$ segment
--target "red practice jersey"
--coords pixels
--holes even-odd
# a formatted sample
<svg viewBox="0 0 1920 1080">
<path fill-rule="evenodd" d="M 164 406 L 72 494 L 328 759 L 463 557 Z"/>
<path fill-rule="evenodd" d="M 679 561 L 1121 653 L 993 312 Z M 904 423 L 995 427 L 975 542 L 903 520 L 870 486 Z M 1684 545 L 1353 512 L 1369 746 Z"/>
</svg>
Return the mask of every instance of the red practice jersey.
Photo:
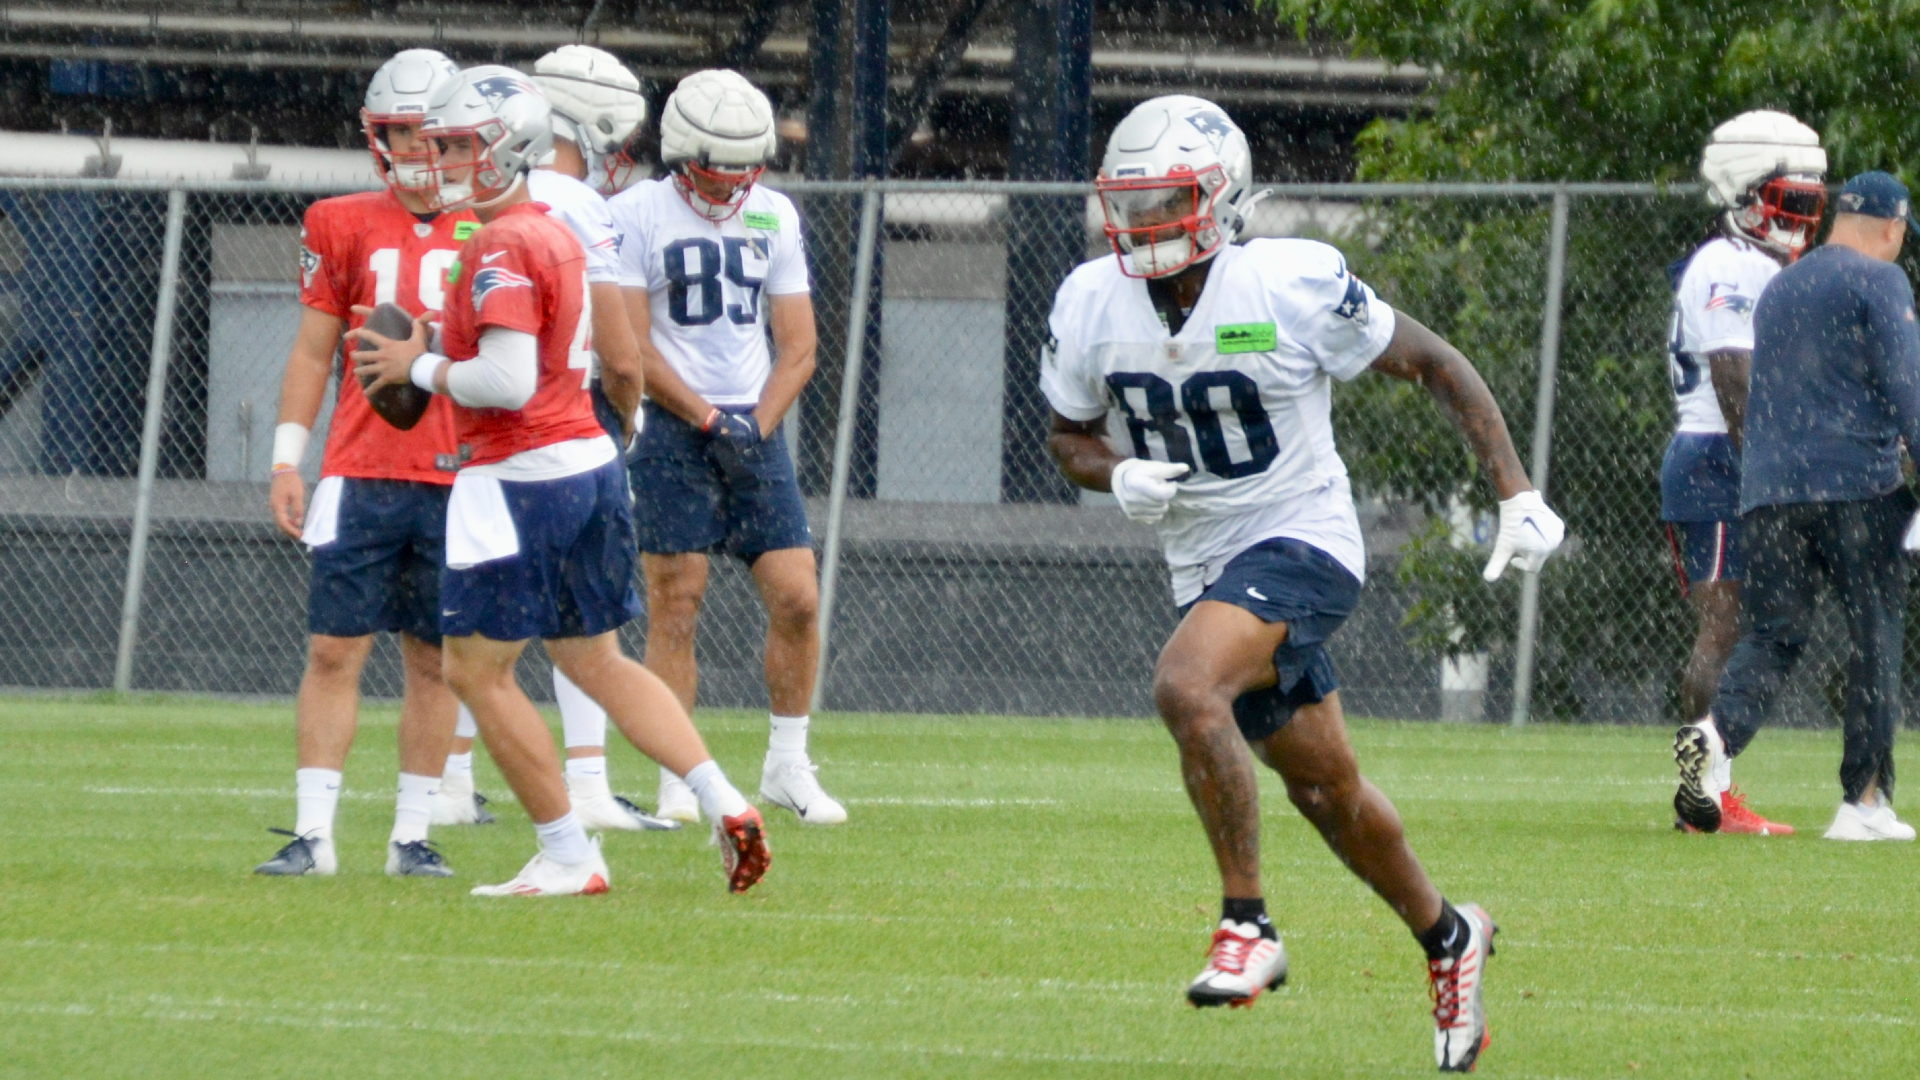
<svg viewBox="0 0 1920 1080">
<path fill-rule="evenodd" d="M 443 214 L 424 224 L 387 190 L 327 198 L 308 207 L 302 227 L 301 300 L 306 307 L 346 320 L 352 329 L 365 321 L 349 309 L 392 301 L 416 315 L 443 307 L 445 271 L 456 261 L 460 245 L 479 225 L 469 212 Z M 322 464 L 322 475 L 451 484 L 458 459 L 451 406 L 436 397 L 416 427 L 402 432 L 379 417 L 368 403 L 348 360 L 343 370 Z"/>
<path fill-rule="evenodd" d="M 571 230 L 547 214 L 548 206 L 535 202 L 509 206 L 468 240 L 449 279 L 442 325 L 442 344 L 448 358 L 458 363 L 477 356 L 482 328 L 495 327 L 536 336 L 540 371 L 534 395 L 521 410 L 453 407 L 460 446 L 469 464 L 490 464 L 526 450 L 605 433 L 593 410 L 590 395 L 591 321 L 583 250 Z"/>
</svg>

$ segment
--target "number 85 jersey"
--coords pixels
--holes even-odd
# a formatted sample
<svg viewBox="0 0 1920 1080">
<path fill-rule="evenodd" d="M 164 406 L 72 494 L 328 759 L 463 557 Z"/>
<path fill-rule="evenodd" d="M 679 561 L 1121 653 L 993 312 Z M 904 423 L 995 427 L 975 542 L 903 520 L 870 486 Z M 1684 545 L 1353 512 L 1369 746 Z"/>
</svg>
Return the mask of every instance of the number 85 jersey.
<svg viewBox="0 0 1920 1080">
<path fill-rule="evenodd" d="M 1125 275 L 1111 255 L 1082 264 L 1061 284 L 1050 319 L 1052 341 L 1042 363 L 1041 388 L 1054 410 L 1073 421 L 1092 421 L 1111 411 L 1123 420 L 1131 456 L 1190 465 L 1166 516 L 1157 527 L 1172 575 L 1176 603 L 1193 601 L 1234 556 L 1263 540 L 1287 536 L 1319 547 L 1363 580 L 1366 559 L 1344 466 L 1336 450 L 1330 419 L 1332 379 L 1356 378 L 1384 351 L 1393 334 L 1396 313 L 1348 270 L 1341 254 L 1329 245 L 1303 240 L 1256 239 L 1242 246 L 1226 246 L 1213 260 L 1205 287 L 1179 333 L 1169 334 L 1151 301 L 1145 281 Z"/>
<path fill-rule="evenodd" d="M 771 369 L 764 297 L 808 292 L 810 288 L 798 213 L 789 199 L 756 183 L 738 213 L 723 222 L 712 222 L 692 209 L 669 177 L 635 184 L 609 201 L 618 240 L 621 287 L 646 289 L 650 295 L 651 342 L 689 387 L 712 405 L 756 404 Z"/>
</svg>

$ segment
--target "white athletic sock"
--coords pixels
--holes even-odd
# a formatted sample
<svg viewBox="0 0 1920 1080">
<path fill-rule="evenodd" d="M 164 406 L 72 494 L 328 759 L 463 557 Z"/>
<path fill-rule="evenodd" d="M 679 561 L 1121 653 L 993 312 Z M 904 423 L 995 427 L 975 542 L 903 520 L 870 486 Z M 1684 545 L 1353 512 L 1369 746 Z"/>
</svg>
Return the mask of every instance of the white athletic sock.
<svg viewBox="0 0 1920 1080">
<path fill-rule="evenodd" d="M 545 853 L 557 862 L 568 865 L 576 865 L 591 858 L 592 849 L 585 830 L 573 813 L 570 811 L 559 818 L 544 824 L 536 823 L 535 828 Z"/>
<path fill-rule="evenodd" d="M 684 783 L 684 779 L 664 766 L 660 766 L 660 783 L 663 788 L 669 784 Z"/>
<path fill-rule="evenodd" d="M 432 802 L 439 785 L 439 778 L 403 772 L 399 774 L 394 825 L 390 837 L 390 843 L 403 843 L 426 840 L 432 809 Z"/>
<path fill-rule="evenodd" d="M 337 770 L 318 768 L 302 768 L 296 770 L 296 817 L 295 832 L 302 836 L 318 835 L 331 839 L 343 774 Z"/>
<path fill-rule="evenodd" d="M 465 703 L 461 701 L 457 708 L 456 738 L 467 739 L 475 738 L 478 734 L 477 723 L 471 711 Z"/>
<path fill-rule="evenodd" d="M 610 796 L 605 756 L 594 756 L 582 758 L 567 758 L 565 766 L 565 776 L 570 795 L 576 798 L 592 796 Z"/>
<path fill-rule="evenodd" d="M 714 822 L 743 813 L 748 809 L 749 803 L 728 780 L 716 762 L 710 759 L 696 766 L 687 773 L 685 781 L 693 791 L 707 817 Z"/>
<path fill-rule="evenodd" d="M 785 716 L 770 714 L 771 727 L 767 760 L 768 765 L 803 763 L 807 762 L 807 735 L 810 717 L 806 715 L 798 716 Z"/>
<path fill-rule="evenodd" d="M 577 747 L 604 747 L 606 739 L 607 712 L 589 697 L 556 666 L 552 671 L 553 685 L 563 724 L 564 745 L 569 749 Z"/>
<path fill-rule="evenodd" d="M 473 753 L 469 751 L 461 754 L 450 754 L 447 758 L 442 777 L 451 777 L 461 775 L 471 776 L 473 772 Z"/>
</svg>

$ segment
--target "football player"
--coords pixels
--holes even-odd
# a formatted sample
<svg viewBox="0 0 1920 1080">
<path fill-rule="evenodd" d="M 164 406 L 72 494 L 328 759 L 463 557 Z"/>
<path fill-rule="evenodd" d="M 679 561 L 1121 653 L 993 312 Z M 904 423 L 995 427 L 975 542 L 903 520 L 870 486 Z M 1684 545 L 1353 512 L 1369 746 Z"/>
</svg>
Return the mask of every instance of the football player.
<svg viewBox="0 0 1920 1080">
<path fill-rule="evenodd" d="M 1785 113 L 1763 110 L 1741 114 L 1715 128 L 1699 166 L 1712 204 L 1719 208 L 1710 238 L 1672 269 L 1676 292 L 1669 334 L 1670 370 L 1679 419 L 1661 468 L 1662 511 L 1682 588 L 1697 616 L 1696 640 L 1679 689 L 1683 723 L 1676 736 L 1675 753 L 1680 779 L 1675 798 L 1676 828 L 1762 835 L 1791 835 L 1793 827 L 1768 820 L 1750 809 L 1730 781 L 1731 754 L 1708 710 L 1720 677 L 1740 637 L 1742 558 L 1739 529 L 1741 435 L 1754 342 L 1753 311 L 1762 291 L 1777 273 L 1810 246 L 1824 210 L 1826 157 L 1817 132 Z"/>
<path fill-rule="evenodd" d="M 426 113 L 428 204 L 444 210 L 468 205 L 485 225 L 464 244 L 451 271 L 437 345 L 420 323 L 406 341 L 358 330 L 357 370 L 375 388 L 408 383 L 452 399 L 457 435 L 467 451 L 449 501 L 441 597 L 447 680 L 472 711 L 491 755 L 536 826 L 542 848 L 510 882 L 474 889 L 477 895 L 547 896 L 604 893 L 611 882 L 605 861 L 573 811 L 554 745 L 543 720 L 515 681 L 514 666 L 530 638 L 541 637 L 552 660 L 645 753 L 686 778 L 712 822 L 731 890 L 742 892 L 758 881 L 770 862 L 760 816 L 715 764 L 671 690 L 643 666 L 620 653 L 615 631 L 638 614 L 631 515 L 620 449 L 595 415 L 589 392 L 593 324 L 585 252 L 573 234 L 528 195 L 527 174 L 552 148 L 550 109 L 539 88 L 512 68 L 473 68 L 436 93 Z"/>
<path fill-rule="evenodd" d="M 642 390 L 640 360 L 619 294 L 615 236 L 603 196 L 585 183 L 591 157 L 617 151 L 645 119 L 645 102 L 637 79 L 612 55 L 589 46 L 567 45 L 538 59 L 532 77 L 552 106 L 553 149 L 550 161 L 534 169 L 526 178 L 530 195 L 573 232 L 586 252 L 595 361 L 592 390 L 596 411 L 610 435 L 626 446 Z M 574 813 L 586 829 L 678 829 L 679 823 L 653 817 L 611 791 L 605 749 L 607 715 L 556 667 L 552 675 L 566 749 L 566 778 Z M 470 712 L 463 709 L 442 787 L 441 803 L 446 820 L 455 820 L 472 806 L 471 752 L 476 731 Z"/>
<path fill-rule="evenodd" d="M 1222 109 L 1199 97 L 1155 97 L 1131 111 L 1110 137 L 1096 183 L 1114 253 L 1078 266 L 1057 291 L 1040 384 L 1054 411 L 1049 447 L 1064 474 L 1083 488 L 1112 492 L 1129 518 L 1157 526 L 1182 620 L 1160 656 L 1153 680 L 1157 707 L 1178 744 L 1183 778 L 1213 849 L 1223 885 L 1222 913 L 1207 966 L 1187 990 L 1194 1006 L 1246 1005 L 1286 978 L 1286 954 L 1265 907 L 1260 876 L 1255 756 L 1283 777 L 1291 800 L 1339 857 L 1402 917 L 1428 958 L 1439 1066 L 1446 1071 L 1470 1069 L 1488 1041 L 1481 983 L 1496 927 L 1479 905 L 1447 903 L 1408 846 L 1394 806 L 1358 772 L 1325 643 L 1355 607 L 1365 569 L 1362 534 L 1330 423 L 1331 385 L 1372 371 L 1423 385 L 1460 430 L 1499 495 L 1500 525 L 1486 579 L 1495 580 L 1510 562 L 1535 571 L 1562 540 L 1563 525 L 1527 481 L 1495 401 L 1467 358 L 1422 325 L 1378 300 L 1333 247 L 1311 241 L 1262 239 L 1234 246 L 1246 207 L 1250 156 L 1246 137 Z M 1111 411 L 1125 423 L 1127 453 L 1117 453 L 1104 438 Z"/>
<path fill-rule="evenodd" d="M 808 715 L 818 655 L 816 570 L 810 526 L 780 424 L 814 370 L 815 328 L 799 217 L 789 199 L 756 183 L 776 147 L 773 110 L 765 95 L 734 71 L 708 70 L 683 78 L 662 109 L 661 158 L 670 175 L 636 184 L 612 199 L 627 310 L 641 347 L 647 391 L 645 418 L 632 463 L 636 524 L 647 591 L 649 619 L 645 660 L 692 711 L 698 694 L 694 642 L 712 552 L 731 554 L 749 566 L 769 615 L 764 667 L 771 708 L 769 749 L 763 765 L 760 795 L 810 824 L 844 823 L 846 808 L 822 790 L 807 752 Z M 698 806 L 680 777 L 663 768 L 657 813 L 664 817 L 697 821 Z M 775 354 L 770 361 L 767 337 L 770 326 Z"/>
<path fill-rule="evenodd" d="M 458 78 L 458 67 L 437 51 L 417 49 L 400 52 L 377 70 L 365 95 L 362 126 L 386 190 L 319 200 L 304 215 L 301 254 L 301 321 L 285 370 L 272 458 L 271 508 L 278 526 L 311 547 L 308 659 L 297 702 L 296 819 L 290 842 L 255 872 L 271 875 L 333 875 L 338 865 L 332 830 L 345 762 L 356 730 L 359 678 L 377 631 L 397 632 L 405 679 L 399 733 L 400 774 L 395 822 L 388 845 L 387 873 L 399 876 L 449 876 L 452 872 L 427 841 L 433 796 L 455 722 L 455 701 L 442 679 L 439 590 L 447 495 L 454 478 L 456 445 L 451 408 L 436 401 L 412 429 L 401 432 L 374 413 L 357 379 L 341 377 L 318 484 L 309 503 L 299 468 L 344 333 L 364 321 L 355 309 L 393 301 L 416 315 L 442 306 L 442 276 L 476 222 L 470 214 L 435 210 L 423 196 L 425 153 L 418 127 L 431 93 Z"/>
</svg>

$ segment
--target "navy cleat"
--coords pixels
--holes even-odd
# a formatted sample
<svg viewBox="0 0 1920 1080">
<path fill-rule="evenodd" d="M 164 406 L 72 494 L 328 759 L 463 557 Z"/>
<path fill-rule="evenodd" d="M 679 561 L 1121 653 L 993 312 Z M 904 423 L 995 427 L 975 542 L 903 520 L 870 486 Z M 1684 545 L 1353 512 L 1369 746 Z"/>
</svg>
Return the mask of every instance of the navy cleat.
<svg viewBox="0 0 1920 1080">
<path fill-rule="evenodd" d="M 337 872 L 337 860 L 331 838 L 318 834 L 302 836 L 288 830 L 271 828 L 270 832 L 293 838 L 268 861 L 257 866 L 253 873 L 268 876 L 331 876 Z"/>
<path fill-rule="evenodd" d="M 412 877 L 449 878 L 456 875 L 447 862 L 428 840 L 403 842 L 390 842 L 385 872 L 389 877 Z"/>
</svg>

